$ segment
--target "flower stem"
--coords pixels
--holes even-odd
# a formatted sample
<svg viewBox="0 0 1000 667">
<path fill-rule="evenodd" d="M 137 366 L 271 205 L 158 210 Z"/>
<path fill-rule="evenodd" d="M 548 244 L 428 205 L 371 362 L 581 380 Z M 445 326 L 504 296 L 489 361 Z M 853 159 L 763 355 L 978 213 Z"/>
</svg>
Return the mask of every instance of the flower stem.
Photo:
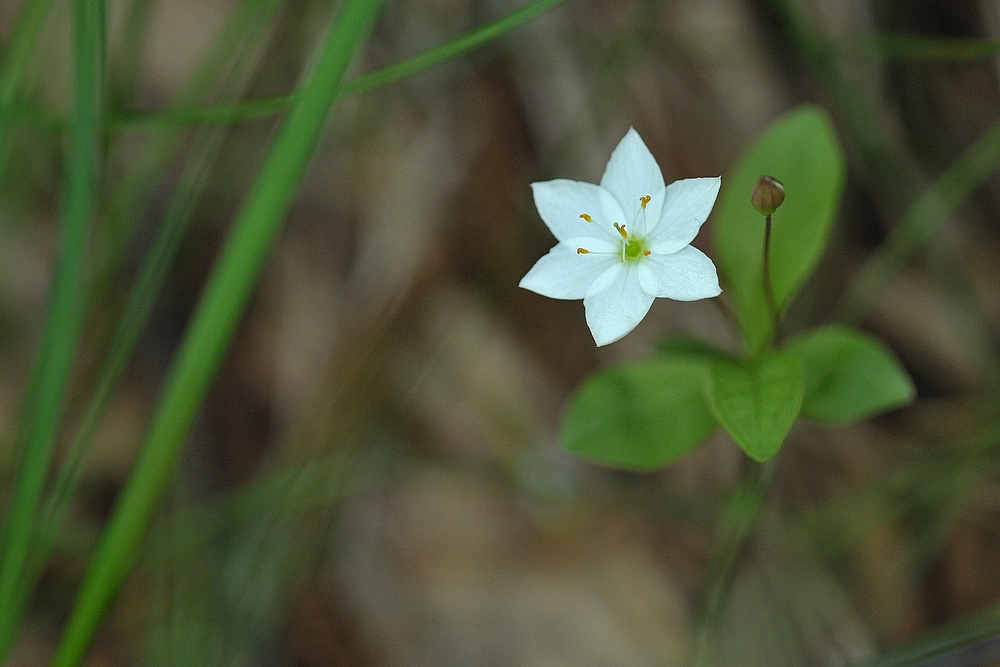
<svg viewBox="0 0 1000 667">
<path fill-rule="evenodd" d="M 770 263 L 771 230 L 772 226 L 771 214 L 767 214 L 765 222 L 765 232 L 763 254 L 763 264 L 762 269 L 765 297 L 772 317 L 773 325 L 772 340 L 777 337 L 779 323 L 780 321 L 780 314 L 774 294 L 771 280 Z"/>
<path fill-rule="evenodd" d="M 713 663 L 714 643 L 722 622 L 726 603 L 736 575 L 740 558 L 746 551 L 748 544 L 764 510 L 767 492 L 773 478 L 777 463 L 777 456 L 763 463 L 749 461 L 741 481 L 724 504 L 721 514 L 718 542 L 712 553 L 707 587 L 696 631 L 694 648 L 690 664 L 694 667 L 710 667 Z"/>
</svg>

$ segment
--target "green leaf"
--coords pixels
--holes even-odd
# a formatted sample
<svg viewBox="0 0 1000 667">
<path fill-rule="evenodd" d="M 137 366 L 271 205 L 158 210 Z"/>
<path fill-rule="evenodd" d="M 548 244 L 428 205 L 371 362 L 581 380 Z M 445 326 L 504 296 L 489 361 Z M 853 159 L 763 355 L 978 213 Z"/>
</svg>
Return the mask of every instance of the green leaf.
<svg viewBox="0 0 1000 667">
<path fill-rule="evenodd" d="M 803 364 L 805 393 L 802 408 L 803 415 L 808 418 L 831 423 L 845 423 L 860 420 L 878 413 L 908 404 L 915 399 L 915 389 L 909 376 L 889 349 L 870 336 L 844 326 L 833 325 L 811 331 L 787 343 L 786 350 L 798 357 Z"/>
<path fill-rule="evenodd" d="M 704 399 L 704 385 L 707 378 L 708 363 L 705 359 L 678 354 L 664 355 L 600 371 L 589 379 L 572 399 L 562 429 L 563 442 L 570 451 L 589 459 L 615 467 L 643 471 L 662 467 L 682 457 L 712 434 L 717 425 Z"/>
<path fill-rule="evenodd" d="M 739 318 L 750 350 L 760 350 L 772 337 L 773 324 L 764 295 L 762 276 L 764 217 L 751 207 L 750 198 L 756 180 L 763 175 L 771 175 L 784 182 L 786 199 L 772 217 L 771 278 L 778 309 L 785 310 L 824 252 L 839 202 L 845 176 L 844 159 L 828 116 L 816 107 L 802 106 L 785 115 L 751 146 L 734 171 L 723 180 L 714 232 L 717 261 L 726 290 Z"/>
<path fill-rule="evenodd" d="M 763 462 L 776 454 L 799 413 L 803 398 L 802 366 L 797 357 L 785 352 L 773 352 L 754 361 L 741 363 L 723 359 L 711 363 L 708 387 L 708 401 L 715 416 L 739 446 L 752 458 Z"/>
</svg>

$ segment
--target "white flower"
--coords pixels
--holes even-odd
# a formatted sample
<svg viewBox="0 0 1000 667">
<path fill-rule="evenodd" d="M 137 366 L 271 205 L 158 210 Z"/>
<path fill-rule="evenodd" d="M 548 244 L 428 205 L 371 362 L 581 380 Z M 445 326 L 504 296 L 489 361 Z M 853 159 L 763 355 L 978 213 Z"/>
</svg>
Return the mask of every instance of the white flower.
<svg viewBox="0 0 1000 667">
<path fill-rule="evenodd" d="M 587 322 L 599 347 L 619 340 L 638 325 L 656 297 L 690 301 L 717 296 L 721 292 L 715 266 L 707 256 L 690 245 L 714 205 L 722 180 L 717 177 L 679 180 L 666 187 L 658 164 L 636 131 L 631 128 L 612 153 L 600 185 L 563 179 L 531 184 L 538 213 L 559 243 L 536 263 L 518 285 L 553 299 L 583 299 Z"/>
</svg>

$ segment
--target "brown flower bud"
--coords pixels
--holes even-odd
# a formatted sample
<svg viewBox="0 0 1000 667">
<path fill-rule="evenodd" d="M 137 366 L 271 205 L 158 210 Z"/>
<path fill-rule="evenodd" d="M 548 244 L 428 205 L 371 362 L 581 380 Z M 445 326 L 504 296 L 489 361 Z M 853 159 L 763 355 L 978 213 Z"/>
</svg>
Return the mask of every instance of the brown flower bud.
<svg viewBox="0 0 1000 667">
<path fill-rule="evenodd" d="M 751 202 L 754 208 L 763 215 L 772 215 L 785 199 L 785 193 L 783 183 L 777 179 L 771 176 L 766 175 L 759 178 L 754 188 L 751 198 Z"/>
</svg>

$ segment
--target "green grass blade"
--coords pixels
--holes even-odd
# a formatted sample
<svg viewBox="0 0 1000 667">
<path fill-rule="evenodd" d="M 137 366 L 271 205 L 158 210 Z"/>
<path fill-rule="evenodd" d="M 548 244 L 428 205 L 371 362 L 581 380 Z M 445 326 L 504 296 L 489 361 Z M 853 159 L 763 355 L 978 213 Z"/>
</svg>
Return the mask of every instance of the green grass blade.
<svg viewBox="0 0 1000 667">
<path fill-rule="evenodd" d="M 990 643 L 995 647 L 1000 627 L 1000 605 L 995 605 L 971 617 L 950 623 L 927 637 L 862 663 L 858 667 L 903 667 L 925 665 L 936 665 L 987 664 L 979 660 L 964 662 L 958 659 L 962 650 L 983 644 Z"/>
<path fill-rule="evenodd" d="M 790 41 L 804 61 L 810 66 L 827 89 L 832 102 L 838 109 L 840 118 L 853 139 L 853 145 L 877 180 L 883 195 L 901 211 L 914 199 L 918 191 L 919 176 L 903 162 L 898 159 L 881 129 L 882 125 L 860 87 L 843 75 L 838 52 L 833 43 L 823 34 L 801 2 L 794 0 L 768 0 L 768 4 L 779 20 Z"/>
<path fill-rule="evenodd" d="M 909 34 L 885 33 L 857 42 L 854 49 L 859 55 L 894 62 L 958 62 L 983 59 L 1000 54 L 1000 41 L 986 39 L 945 37 Z"/>
<path fill-rule="evenodd" d="M 847 322 L 861 318 L 880 291 L 905 264 L 909 258 L 927 242 L 955 209 L 971 194 L 975 187 L 1000 167 L 1000 123 L 989 130 L 943 173 L 941 177 L 912 204 L 886 240 L 864 266 L 845 295 L 834 319 Z"/>
<path fill-rule="evenodd" d="M 138 163 L 117 188 L 109 203 L 96 260 L 94 294 L 102 296 L 120 266 L 122 255 L 132 235 L 127 223 L 141 217 L 162 177 L 165 167 L 176 155 L 184 135 L 178 127 L 172 132 L 164 132 L 162 127 L 159 133 L 153 137 Z M 181 108 L 208 103 L 212 90 L 225 99 L 224 93 L 218 90 L 235 90 L 233 82 L 247 77 L 246 64 L 233 56 L 246 50 L 246 45 L 261 41 L 280 3 L 276 0 L 257 0 L 241 3 L 234 12 L 173 102 L 175 107 Z M 229 70 L 227 77 L 229 82 L 218 83 L 220 63 L 224 63 Z"/>
<path fill-rule="evenodd" d="M 184 222 L 189 214 L 211 151 L 204 148 L 199 149 L 183 175 L 137 281 L 110 345 L 108 355 L 98 375 L 97 388 L 87 409 L 53 493 L 47 520 L 42 532 L 49 535 L 38 548 L 44 554 L 49 550 L 43 546 L 52 543 L 52 530 L 59 524 L 75 485 L 79 464 L 108 400 L 122 373 L 136 341 L 149 315 L 152 301 L 160 290 L 167 268 L 183 234 Z M 543 0 L 534 2 L 495 22 L 440 48 L 421 54 L 416 62 L 406 61 L 355 80 L 357 90 L 368 89 L 415 71 L 420 71 L 437 63 L 435 53 L 454 54 L 483 42 L 533 17 L 561 0 Z M 245 12 L 234 19 L 234 26 L 243 27 L 249 15 L 270 16 L 277 4 L 274 0 L 268 0 L 266 8 Z M 231 28 L 223 31 L 218 47 L 211 50 L 210 54 L 230 51 L 238 31 Z M 230 70 L 244 71 L 249 68 L 234 63 Z M 215 147 L 223 134 L 219 133 L 216 140 L 208 139 L 207 143 Z M 293 98 L 287 96 L 280 98 L 282 106 Z M 192 97 L 194 93 L 188 92 L 180 97 Z"/>
<path fill-rule="evenodd" d="M 137 277 L 135 285 L 113 335 L 82 419 L 77 427 L 43 511 L 37 522 L 31 547 L 32 557 L 21 579 L 13 609 L 26 601 L 41 575 L 79 481 L 83 463 L 92 438 L 146 323 L 181 239 L 195 202 L 200 194 L 209 168 L 226 134 L 225 128 L 207 128 L 192 147 L 192 157 L 185 167 L 150 250 Z M 257 0 L 243 6 L 224 29 L 195 74 L 196 83 L 204 84 L 205 73 L 219 70 L 219 59 L 225 58 L 223 70 L 228 72 L 223 81 L 207 83 L 222 97 L 238 97 L 249 83 L 262 52 L 259 42 L 265 26 L 270 23 L 280 0 Z M 154 141 L 153 154 L 163 160 L 170 140 Z M 190 97 L 196 95 L 192 85 L 180 94 Z M 125 206 L 105 216 L 125 215 Z M 97 291 L 92 279 L 90 292 Z"/>
<path fill-rule="evenodd" d="M 51 8 L 52 0 L 27 0 L 20 9 L 10 42 L 8 44 L 0 74 L 0 106 L 5 108 L 11 106 L 16 99 L 18 90 L 42 26 Z"/>
<path fill-rule="evenodd" d="M 75 9 L 75 78 L 73 119 L 68 158 L 63 220 L 58 256 L 51 293 L 50 310 L 24 410 L 21 432 L 24 436 L 21 462 L 15 491 L 7 518 L 0 570 L 0 660 L 7 655 L 13 640 L 20 615 L 19 593 L 22 574 L 29 556 L 33 529 L 63 409 L 64 397 L 81 327 L 85 253 L 89 229 L 95 216 L 100 156 L 101 111 L 104 46 L 104 0 L 78 0 Z"/>
<path fill-rule="evenodd" d="M 863 269 L 838 308 L 835 319 L 850 322 L 862 316 L 876 294 L 899 269 L 910 255 L 926 241 L 951 210 L 966 197 L 970 189 L 996 167 L 1000 152 L 1000 127 L 992 129 L 931 187 L 921 193 L 922 177 L 894 154 L 880 129 L 880 124 L 861 90 L 842 74 L 837 49 L 822 33 L 799 2 L 792 0 L 767 0 L 796 49 L 828 88 L 857 150 L 874 176 L 884 198 L 895 206 L 902 217 L 888 240 Z"/>
<path fill-rule="evenodd" d="M 424 71 L 433 67 L 496 38 L 559 4 L 562 0 L 535 0 L 499 19 L 468 34 L 415 56 L 360 77 L 346 84 L 342 91 L 344 95 L 367 91 Z"/>
<path fill-rule="evenodd" d="M 450 59 L 484 45 L 566 0 L 533 0 L 522 7 L 501 18 L 447 43 L 347 82 L 339 89 L 338 98 L 369 91 L 430 69 Z M 218 105 L 202 108 L 176 109 L 158 113 L 121 113 L 108 119 L 118 130 L 158 126 L 186 126 L 197 123 L 214 123 L 225 124 L 256 119 L 281 113 L 289 109 L 295 101 L 295 95 L 285 95 L 231 105 Z"/>
<path fill-rule="evenodd" d="M 18 94 L 23 87 L 34 49 L 39 35 L 52 6 L 52 0 L 26 0 L 20 9 L 8 44 L 0 71 L 0 108 L 6 113 L 17 102 Z M 0 179 L 1 181 L 13 152 L 17 134 L 7 127 L 7 119 L 4 117 L 3 130 L 0 134 Z"/>
<path fill-rule="evenodd" d="M 185 232 L 196 202 L 204 187 L 212 163 L 226 136 L 226 128 L 209 128 L 197 138 L 151 246 L 144 260 L 110 342 L 90 399 L 51 494 L 40 532 L 45 535 L 37 549 L 41 554 L 46 555 L 77 484 L 81 465 L 89 444 L 147 322 Z M 212 82 L 211 87 L 221 89 L 222 96 L 240 96 L 247 86 L 262 54 L 254 45 L 278 8 L 280 0 L 258 0 L 243 7 L 252 10 L 237 15 L 207 56 L 199 71 L 206 71 L 209 63 L 217 65 L 221 53 L 232 50 L 236 33 L 245 32 L 244 48 L 230 54 L 225 67 L 230 73 L 223 82 Z M 159 159 L 164 147 L 158 144 L 153 151 Z"/>
<path fill-rule="evenodd" d="M 72 667 L 80 663 L 106 610 L 133 563 L 157 505 L 173 474 L 186 436 L 232 338 L 272 244 L 278 232 L 321 133 L 329 109 L 353 53 L 366 37 L 383 3 L 378 0 L 347 0 L 342 6 L 293 109 L 277 135 L 252 192 L 217 263 L 182 344 L 133 473 L 128 480 L 84 582 L 83 589 L 53 661 L 54 667 Z"/>
</svg>

